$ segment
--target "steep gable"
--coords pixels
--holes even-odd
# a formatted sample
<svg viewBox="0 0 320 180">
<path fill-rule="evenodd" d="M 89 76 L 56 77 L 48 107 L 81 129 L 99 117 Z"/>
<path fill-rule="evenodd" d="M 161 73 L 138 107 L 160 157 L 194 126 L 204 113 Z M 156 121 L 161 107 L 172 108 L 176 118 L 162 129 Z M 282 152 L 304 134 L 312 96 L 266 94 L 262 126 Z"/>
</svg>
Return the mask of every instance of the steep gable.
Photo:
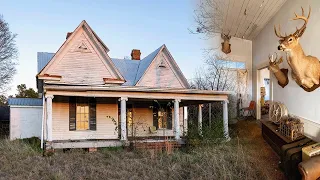
<svg viewBox="0 0 320 180">
<path fill-rule="evenodd" d="M 144 74 L 147 69 L 155 58 L 159 53 L 162 50 L 163 46 L 160 47 L 141 60 L 140 61 L 137 72 L 135 79 L 135 83 L 133 84 L 136 84 L 141 78 Z"/>
<path fill-rule="evenodd" d="M 189 88 L 189 84 L 176 63 L 168 50 L 164 44 L 160 49 L 155 51 L 157 53 L 153 53 L 154 57 L 149 64 L 142 74 L 140 78 L 138 78 L 136 85 L 137 86 L 159 87 L 182 88 Z"/>
<path fill-rule="evenodd" d="M 121 74 L 115 66 L 110 57 L 107 55 L 108 49 L 97 36 L 88 25 L 85 21 L 83 21 L 65 42 L 58 51 L 49 62 L 41 71 L 38 75 L 39 79 L 43 78 L 51 83 L 70 84 L 79 84 L 96 85 L 108 83 L 124 83 L 125 81 Z"/>
</svg>

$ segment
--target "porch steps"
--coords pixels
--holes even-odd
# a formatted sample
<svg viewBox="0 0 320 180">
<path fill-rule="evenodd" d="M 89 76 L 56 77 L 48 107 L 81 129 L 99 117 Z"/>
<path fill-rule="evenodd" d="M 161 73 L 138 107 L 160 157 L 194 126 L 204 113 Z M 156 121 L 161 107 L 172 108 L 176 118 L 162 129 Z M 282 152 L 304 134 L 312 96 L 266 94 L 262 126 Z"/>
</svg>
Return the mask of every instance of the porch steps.
<svg viewBox="0 0 320 180">
<path fill-rule="evenodd" d="M 132 141 L 130 145 L 131 147 L 132 148 L 136 150 L 147 150 L 153 154 L 157 152 L 159 153 L 162 152 L 167 152 L 165 153 L 170 154 L 174 151 L 180 148 L 181 148 L 181 144 L 179 142 L 175 141 L 166 141 L 142 142 L 136 142 Z"/>
</svg>

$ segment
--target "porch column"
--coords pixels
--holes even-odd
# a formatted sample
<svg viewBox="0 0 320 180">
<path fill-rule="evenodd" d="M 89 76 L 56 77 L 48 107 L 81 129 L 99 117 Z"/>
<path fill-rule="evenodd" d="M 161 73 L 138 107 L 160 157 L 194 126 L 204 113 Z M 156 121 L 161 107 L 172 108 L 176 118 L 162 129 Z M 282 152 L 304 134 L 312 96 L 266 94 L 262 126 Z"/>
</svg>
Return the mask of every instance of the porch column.
<svg viewBox="0 0 320 180">
<path fill-rule="evenodd" d="M 231 140 L 230 139 L 228 129 L 228 100 L 226 100 L 222 102 L 223 106 L 223 119 L 224 131 L 224 135 L 227 141 Z"/>
<path fill-rule="evenodd" d="M 183 125 L 184 123 L 183 129 L 185 137 L 187 135 L 188 123 L 188 107 L 186 106 L 183 107 L 184 112 L 183 116 L 184 114 L 184 122 Z"/>
<path fill-rule="evenodd" d="M 126 121 L 126 101 L 129 99 L 126 97 L 122 97 L 118 100 L 120 100 L 121 108 L 120 122 L 121 126 L 121 140 L 125 141 L 127 140 L 127 136 Z"/>
<path fill-rule="evenodd" d="M 180 99 L 175 99 L 174 102 L 174 124 L 175 132 L 174 130 L 175 135 L 175 139 L 178 140 L 180 139 L 180 131 L 179 116 L 179 105 Z"/>
<path fill-rule="evenodd" d="M 46 111 L 47 117 L 47 141 L 51 142 L 52 140 L 52 99 L 55 97 L 52 95 L 45 95 L 47 103 L 46 102 L 47 107 L 46 110 L 47 112 Z"/>
<path fill-rule="evenodd" d="M 202 109 L 203 105 L 201 104 L 199 104 L 198 107 L 198 126 L 199 134 L 202 135 Z"/>
</svg>

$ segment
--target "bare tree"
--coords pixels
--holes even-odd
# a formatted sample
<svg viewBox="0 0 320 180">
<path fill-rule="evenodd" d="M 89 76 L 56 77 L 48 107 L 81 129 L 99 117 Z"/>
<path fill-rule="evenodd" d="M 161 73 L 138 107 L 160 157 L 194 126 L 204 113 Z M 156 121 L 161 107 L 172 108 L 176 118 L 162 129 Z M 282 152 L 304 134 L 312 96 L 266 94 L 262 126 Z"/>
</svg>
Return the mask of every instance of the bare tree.
<svg viewBox="0 0 320 180">
<path fill-rule="evenodd" d="M 8 85 L 12 80 L 14 74 L 15 74 L 16 70 L 15 65 L 17 64 L 16 60 L 18 52 L 15 41 L 16 35 L 11 32 L 9 28 L 9 24 L 5 21 L 1 15 L 0 16 L 0 93 L 2 93 L 6 91 L 8 87 Z"/>
<path fill-rule="evenodd" d="M 195 19 L 196 25 L 197 23 L 196 31 L 190 31 L 193 33 L 198 33 L 206 35 L 208 37 L 216 36 L 217 34 L 226 33 L 228 32 L 223 32 L 224 30 L 224 9 L 226 6 L 226 1 L 222 0 L 200 0 L 198 6 L 198 8 L 194 11 L 195 15 L 194 17 Z"/>
<path fill-rule="evenodd" d="M 234 71 L 233 69 L 229 68 L 230 66 L 229 65 L 232 61 L 226 57 L 216 54 L 215 54 L 208 56 L 208 57 L 205 61 L 205 67 L 203 67 L 196 72 L 195 77 L 191 82 L 191 87 L 193 88 L 206 90 L 227 91 L 232 91 L 235 89 L 236 81 L 236 76 L 233 75 Z"/>
</svg>

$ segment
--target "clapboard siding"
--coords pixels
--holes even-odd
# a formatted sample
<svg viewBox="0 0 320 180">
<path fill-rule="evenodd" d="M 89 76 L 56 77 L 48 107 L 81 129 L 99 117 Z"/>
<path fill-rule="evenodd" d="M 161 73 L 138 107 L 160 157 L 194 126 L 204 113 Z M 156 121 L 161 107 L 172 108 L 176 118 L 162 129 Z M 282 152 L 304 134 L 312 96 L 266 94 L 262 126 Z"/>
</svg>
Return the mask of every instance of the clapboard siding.
<svg viewBox="0 0 320 180">
<path fill-rule="evenodd" d="M 178 75 L 174 73 L 174 70 L 171 64 L 169 62 L 168 57 L 163 51 L 158 54 L 158 55 L 150 65 L 150 66 L 145 73 L 136 86 L 160 87 L 180 88 L 184 88 L 184 86 L 180 83 Z M 162 61 L 164 66 L 165 64 L 165 68 L 163 67 L 159 67 L 159 65 Z"/>
<path fill-rule="evenodd" d="M 69 131 L 69 104 L 67 103 L 54 102 L 53 105 L 53 132 L 52 130 L 53 136 L 53 140 L 69 140 L 92 139 L 118 139 L 118 131 L 114 128 L 116 128 L 115 124 L 113 123 L 111 119 L 107 118 L 107 116 L 111 116 L 118 122 L 118 104 L 97 104 L 96 107 L 97 119 L 96 117 L 97 130 L 95 131 L 90 130 L 76 131 Z"/>
<path fill-rule="evenodd" d="M 60 82 L 74 84 L 104 84 L 103 78 L 115 78 L 111 72 L 109 67 L 103 62 L 107 61 L 101 57 L 98 53 L 94 47 L 92 42 L 82 29 L 80 29 L 75 36 L 63 50 L 61 53 L 48 69 L 47 68 L 46 74 L 59 75 L 63 77 Z M 89 50 L 83 52 L 79 51 L 78 48 L 83 42 Z"/>
<path fill-rule="evenodd" d="M 173 130 L 159 130 L 158 129 L 157 134 L 151 134 L 148 127 L 153 126 L 153 110 L 149 108 L 134 108 L 133 111 L 133 123 L 137 124 L 133 129 L 133 132 L 136 132 L 133 136 L 141 137 L 142 136 L 174 136 L 174 134 Z M 184 134 L 183 133 L 183 107 L 179 108 L 180 116 L 179 114 L 180 128 L 180 135 Z M 174 130 L 174 114 L 172 111 L 172 126 Z M 129 129 L 130 128 L 128 125 L 128 136 L 132 136 L 131 132 L 132 132 L 132 129 Z"/>
</svg>

